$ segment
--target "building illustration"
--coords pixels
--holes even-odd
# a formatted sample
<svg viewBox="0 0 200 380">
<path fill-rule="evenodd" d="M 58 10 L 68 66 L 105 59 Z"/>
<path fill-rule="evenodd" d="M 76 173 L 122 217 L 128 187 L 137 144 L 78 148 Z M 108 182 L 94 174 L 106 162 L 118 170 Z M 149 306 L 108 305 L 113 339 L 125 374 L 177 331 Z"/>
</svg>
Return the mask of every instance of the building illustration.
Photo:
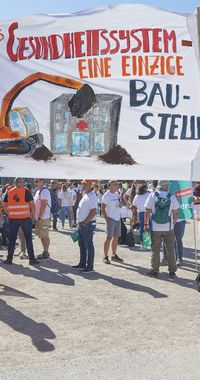
<svg viewBox="0 0 200 380">
<path fill-rule="evenodd" d="M 106 153 L 113 149 L 117 144 L 118 127 L 122 97 L 114 94 L 96 94 L 96 101 L 87 113 L 80 119 L 71 115 L 68 103 L 74 94 L 63 94 L 50 103 L 50 127 L 51 149 L 52 153 L 57 154 L 66 154 L 88 156 L 98 156 Z"/>
</svg>

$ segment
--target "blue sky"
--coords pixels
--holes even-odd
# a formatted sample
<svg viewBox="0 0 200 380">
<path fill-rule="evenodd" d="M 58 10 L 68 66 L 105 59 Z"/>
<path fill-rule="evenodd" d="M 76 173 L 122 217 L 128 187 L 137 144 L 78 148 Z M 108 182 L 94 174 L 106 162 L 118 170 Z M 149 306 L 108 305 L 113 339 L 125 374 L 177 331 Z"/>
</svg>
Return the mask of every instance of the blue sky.
<svg viewBox="0 0 200 380">
<path fill-rule="evenodd" d="M 119 3 L 141 3 L 151 5 L 169 10 L 180 12 L 194 12 L 197 6 L 200 6 L 200 0 L 163 0 L 165 1 L 157 0 L 138 0 L 134 1 L 124 0 L 119 1 L 109 0 L 75 0 L 77 1 L 67 0 L 9 0 L 7 1 L 2 1 L 0 16 L 0 20 L 10 19 L 26 15 L 41 13 L 60 13 L 73 12 L 89 8 L 94 8 L 103 5 L 107 5 Z"/>
</svg>

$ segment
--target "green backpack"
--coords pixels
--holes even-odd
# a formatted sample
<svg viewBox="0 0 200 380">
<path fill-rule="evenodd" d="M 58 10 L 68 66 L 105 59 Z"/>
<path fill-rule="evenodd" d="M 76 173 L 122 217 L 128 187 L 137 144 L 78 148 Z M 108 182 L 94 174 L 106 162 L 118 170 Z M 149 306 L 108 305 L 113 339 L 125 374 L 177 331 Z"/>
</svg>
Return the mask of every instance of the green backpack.
<svg viewBox="0 0 200 380">
<path fill-rule="evenodd" d="M 157 191 L 155 194 L 155 209 L 154 213 L 152 217 L 152 220 L 158 224 L 165 224 L 171 222 L 171 215 L 170 217 L 169 212 L 171 201 L 170 197 L 171 199 L 172 194 L 168 193 L 167 196 L 168 197 L 161 197 Z"/>
</svg>

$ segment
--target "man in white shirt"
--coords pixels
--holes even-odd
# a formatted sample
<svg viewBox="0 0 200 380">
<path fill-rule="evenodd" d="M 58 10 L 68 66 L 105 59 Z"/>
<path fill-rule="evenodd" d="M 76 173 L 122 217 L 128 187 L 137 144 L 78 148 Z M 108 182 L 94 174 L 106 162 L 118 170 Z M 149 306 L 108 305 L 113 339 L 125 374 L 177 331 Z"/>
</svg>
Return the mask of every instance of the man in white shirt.
<svg viewBox="0 0 200 380">
<path fill-rule="evenodd" d="M 108 254 L 111 243 L 112 252 L 111 261 L 122 262 L 124 261 L 116 254 L 118 243 L 119 238 L 121 235 L 121 230 L 120 209 L 121 205 L 119 193 L 117 192 L 118 188 L 118 182 L 113 180 L 108 182 L 108 191 L 103 195 L 102 202 L 102 213 L 105 219 L 107 226 L 107 237 L 104 244 L 104 258 L 103 260 L 105 264 L 110 264 L 110 259 L 109 261 Z"/>
<path fill-rule="evenodd" d="M 49 229 L 51 218 L 51 195 L 49 189 L 45 186 L 44 181 L 45 180 L 37 178 L 36 180 L 35 178 L 35 184 L 37 188 L 37 189 L 36 193 L 34 197 L 35 207 L 35 217 L 36 223 L 35 230 L 36 234 L 41 240 L 43 246 L 43 250 L 42 254 L 38 255 L 37 258 L 40 259 L 48 259 L 50 255 L 49 254 L 49 248 L 50 242 L 49 233 Z"/>
<path fill-rule="evenodd" d="M 93 242 L 93 237 L 96 226 L 96 216 L 97 202 L 97 198 L 93 191 L 92 186 L 92 181 L 85 178 L 81 183 L 83 187 L 84 196 L 79 203 L 77 211 L 77 218 L 79 225 L 79 237 L 78 241 L 80 249 L 80 261 L 78 265 L 73 266 L 73 268 L 80 268 L 82 274 L 86 274 L 94 271 L 94 256 L 95 252 Z"/>
<path fill-rule="evenodd" d="M 152 244 L 151 248 L 152 250 L 151 265 L 152 269 L 146 273 L 148 276 L 158 277 L 159 270 L 160 264 L 160 249 L 162 240 L 163 240 L 168 252 L 168 268 L 170 277 L 174 276 L 177 269 L 176 262 L 176 257 L 174 247 L 175 239 L 174 230 L 174 226 L 176 223 L 178 218 L 178 214 L 179 204 L 175 196 L 168 192 L 169 182 L 163 180 L 158 183 L 157 191 L 149 195 L 145 204 L 144 229 L 146 232 L 149 228 L 149 220 L 152 215 Z"/>
</svg>

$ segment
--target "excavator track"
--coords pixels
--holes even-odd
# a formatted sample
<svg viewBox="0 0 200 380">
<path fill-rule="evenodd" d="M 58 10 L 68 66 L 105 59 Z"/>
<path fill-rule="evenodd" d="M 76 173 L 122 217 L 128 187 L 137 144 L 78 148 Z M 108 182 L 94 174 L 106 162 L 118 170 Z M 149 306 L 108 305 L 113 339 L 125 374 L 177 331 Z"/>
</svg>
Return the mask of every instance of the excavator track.
<svg viewBox="0 0 200 380">
<path fill-rule="evenodd" d="M 29 157 L 34 153 L 37 148 L 37 144 L 34 138 L 32 137 L 28 137 L 30 138 L 26 139 L 26 143 L 28 144 L 30 149 L 29 151 L 25 156 L 25 157 Z"/>
</svg>

